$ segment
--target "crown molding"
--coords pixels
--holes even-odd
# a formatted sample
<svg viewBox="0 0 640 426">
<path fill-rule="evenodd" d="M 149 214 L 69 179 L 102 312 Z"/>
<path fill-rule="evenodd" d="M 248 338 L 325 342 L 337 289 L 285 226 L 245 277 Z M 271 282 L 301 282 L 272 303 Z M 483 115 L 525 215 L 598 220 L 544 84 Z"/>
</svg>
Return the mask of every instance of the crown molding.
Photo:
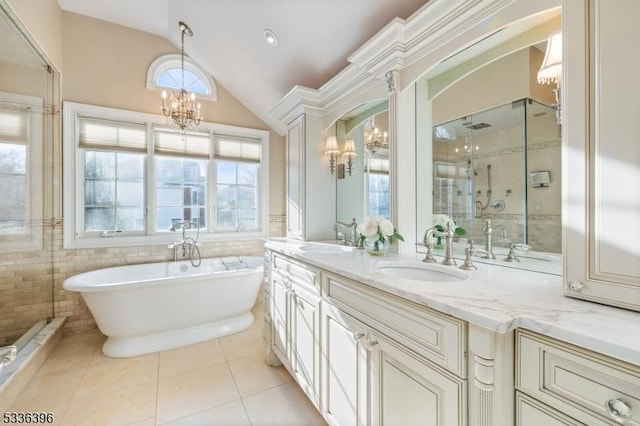
<svg viewBox="0 0 640 426">
<path fill-rule="evenodd" d="M 368 92 L 379 98 L 381 84 L 386 85 L 386 73 L 390 71 L 401 71 L 437 52 L 440 60 L 446 59 L 438 50 L 449 49 L 448 55 L 453 55 L 485 37 L 524 17 L 558 5 L 560 0 L 444 0 L 431 0 L 406 20 L 395 18 L 348 58 L 349 65 L 319 89 L 312 89 L 301 86 L 294 87 L 271 112 L 272 117 L 284 123 L 288 123 L 302 113 L 336 116 L 336 111 L 346 112 L 356 98 L 362 102 Z M 400 90 L 412 82 L 401 81 Z"/>
</svg>

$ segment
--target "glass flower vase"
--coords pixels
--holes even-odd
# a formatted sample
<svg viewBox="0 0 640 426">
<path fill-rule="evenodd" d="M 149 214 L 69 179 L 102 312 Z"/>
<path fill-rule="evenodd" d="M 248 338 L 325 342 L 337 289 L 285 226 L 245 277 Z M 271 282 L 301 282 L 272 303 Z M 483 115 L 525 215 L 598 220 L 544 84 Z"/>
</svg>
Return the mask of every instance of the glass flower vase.
<svg viewBox="0 0 640 426">
<path fill-rule="evenodd" d="M 444 246 L 442 242 L 442 237 L 434 237 L 436 238 L 436 242 L 433 248 L 438 248 L 436 249 L 444 248 Z"/>
<path fill-rule="evenodd" d="M 364 239 L 364 248 L 366 252 L 370 255 L 377 256 L 385 256 L 388 250 L 390 245 L 389 240 L 382 241 L 378 239 L 375 240 L 371 239 Z"/>
</svg>

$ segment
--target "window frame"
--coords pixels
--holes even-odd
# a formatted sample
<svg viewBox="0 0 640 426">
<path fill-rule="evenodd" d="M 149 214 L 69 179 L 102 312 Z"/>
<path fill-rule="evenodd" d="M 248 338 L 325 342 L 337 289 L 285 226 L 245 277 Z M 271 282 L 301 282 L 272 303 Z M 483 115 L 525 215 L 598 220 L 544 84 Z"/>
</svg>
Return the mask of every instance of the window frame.
<svg viewBox="0 0 640 426">
<path fill-rule="evenodd" d="M 162 73 L 170 69 L 176 68 L 180 68 L 181 62 L 181 54 L 166 54 L 155 59 L 149 67 L 147 71 L 146 84 L 146 88 L 152 90 L 167 90 L 171 91 L 176 90 L 176 88 L 158 84 L 158 79 Z M 196 93 L 198 98 L 215 102 L 217 99 L 217 88 L 215 82 L 211 76 L 207 73 L 194 61 L 189 56 L 184 56 L 184 69 L 193 73 L 200 79 L 209 90 L 209 94 Z"/>
<path fill-rule="evenodd" d="M 43 248 L 44 209 L 43 204 L 43 176 L 44 160 L 43 156 L 44 142 L 44 120 L 43 115 L 45 107 L 43 98 L 39 97 L 4 92 L 0 92 L 0 103 L 9 107 L 19 109 L 33 108 L 29 115 L 28 130 L 28 139 L 26 143 L 26 162 L 27 190 L 24 197 L 28 197 L 28 209 L 27 228 L 24 233 L 0 234 L 0 253 L 20 251 L 37 251 Z M 36 108 L 41 108 L 40 113 L 36 113 Z"/>
<path fill-rule="evenodd" d="M 163 116 L 71 102 L 63 102 L 63 158 L 65 166 L 63 176 L 63 203 L 65 223 L 63 245 L 65 249 L 170 244 L 178 238 L 175 233 L 156 229 L 156 196 L 155 192 L 156 178 L 154 143 L 154 128 L 167 128 L 167 121 Z M 145 222 L 146 228 L 143 235 L 124 232 L 110 234 L 107 238 L 95 233 L 91 235 L 83 233 L 82 226 L 84 215 L 84 178 L 83 149 L 79 148 L 79 117 L 97 118 L 135 124 L 145 124 L 147 131 L 147 146 L 145 162 L 145 175 L 144 194 L 146 206 Z M 229 240 L 266 238 L 268 234 L 269 131 L 207 122 L 202 122 L 195 131 L 209 134 L 210 154 L 208 160 L 207 195 L 208 203 L 205 207 L 208 231 L 200 231 L 199 237 L 201 242 Z M 258 188 L 260 217 L 258 231 L 216 231 L 212 225 L 215 221 L 215 204 L 214 143 L 215 138 L 221 135 L 244 139 L 259 140 L 261 153 Z"/>
</svg>

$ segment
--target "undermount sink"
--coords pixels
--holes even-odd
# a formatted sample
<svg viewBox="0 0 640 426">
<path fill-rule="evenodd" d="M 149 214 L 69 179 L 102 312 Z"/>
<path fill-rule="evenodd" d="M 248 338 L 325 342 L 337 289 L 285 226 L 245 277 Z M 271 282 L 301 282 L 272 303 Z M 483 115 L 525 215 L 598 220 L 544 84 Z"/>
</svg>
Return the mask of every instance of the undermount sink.
<svg viewBox="0 0 640 426">
<path fill-rule="evenodd" d="M 392 277 L 408 279 L 425 282 L 459 282 L 469 279 L 469 274 L 455 267 L 435 264 L 394 263 L 378 266 L 375 270 L 376 273 Z"/>
<path fill-rule="evenodd" d="M 310 244 L 305 244 L 299 247 L 299 250 L 306 252 L 325 253 L 338 253 L 349 252 L 353 250 L 353 247 L 348 246 L 332 244 L 312 243 L 314 244 L 308 243 Z"/>
</svg>

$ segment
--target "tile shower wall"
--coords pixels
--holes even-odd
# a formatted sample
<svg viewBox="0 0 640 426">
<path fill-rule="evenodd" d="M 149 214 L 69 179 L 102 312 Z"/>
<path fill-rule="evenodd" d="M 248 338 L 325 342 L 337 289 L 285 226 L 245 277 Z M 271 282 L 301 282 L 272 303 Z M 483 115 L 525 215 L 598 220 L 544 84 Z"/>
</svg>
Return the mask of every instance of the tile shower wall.
<svg viewBox="0 0 640 426">
<path fill-rule="evenodd" d="M 52 270 L 51 253 L 49 249 L 52 243 L 52 234 L 51 229 L 55 226 L 49 221 L 38 221 L 35 226 L 42 227 L 44 250 L 4 252 L 0 255 L 0 346 L 12 344 L 36 323 L 52 315 L 51 301 L 52 297 L 51 290 Z"/>
</svg>

